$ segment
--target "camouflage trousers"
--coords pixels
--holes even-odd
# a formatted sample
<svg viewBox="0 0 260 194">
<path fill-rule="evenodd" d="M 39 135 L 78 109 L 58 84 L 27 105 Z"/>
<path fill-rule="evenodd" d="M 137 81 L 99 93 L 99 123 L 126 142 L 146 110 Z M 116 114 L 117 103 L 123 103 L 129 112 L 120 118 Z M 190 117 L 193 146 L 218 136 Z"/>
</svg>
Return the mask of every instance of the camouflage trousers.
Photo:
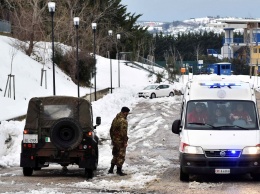
<svg viewBox="0 0 260 194">
<path fill-rule="evenodd" d="M 114 146 L 112 151 L 113 159 L 111 160 L 111 164 L 115 164 L 118 167 L 122 167 L 123 164 L 125 160 L 126 151 L 126 147 L 124 146 L 125 147 L 120 147 Z"/>
</svg>

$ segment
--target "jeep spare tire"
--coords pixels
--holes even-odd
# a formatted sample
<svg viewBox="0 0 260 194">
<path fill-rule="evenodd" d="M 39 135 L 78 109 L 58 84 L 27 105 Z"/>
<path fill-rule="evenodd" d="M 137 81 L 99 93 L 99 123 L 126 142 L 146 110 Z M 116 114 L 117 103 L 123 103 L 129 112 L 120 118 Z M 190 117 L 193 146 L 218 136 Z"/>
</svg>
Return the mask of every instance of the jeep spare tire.
<svg viewBox="0 0 260 194">
<path fill-rule="evenodd" d="M 81 143 L 83 135 L 83 130 L 82 132 L 81 128 L 78 123 L 74 120 L 70 118 L 61 118 L 54 123 L 50 130 L 50 139 L 53 145 L 58 148 L 64 150 L 71 150 L 75 148 Z"/>
</svg>

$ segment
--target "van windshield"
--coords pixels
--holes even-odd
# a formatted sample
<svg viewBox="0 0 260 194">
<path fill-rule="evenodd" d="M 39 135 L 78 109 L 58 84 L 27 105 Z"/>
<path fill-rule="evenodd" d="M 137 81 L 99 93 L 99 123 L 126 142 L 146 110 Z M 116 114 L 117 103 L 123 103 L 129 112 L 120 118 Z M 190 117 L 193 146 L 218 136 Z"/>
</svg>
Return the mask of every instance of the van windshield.
<svg viewBox="0 0 260 194">
<path fill-rule="evenodd" d="M 186 128 L 200 130 L 198 129 L 206 130 L 204 129 L 229 130 L 252 130 L 258 128 L 258 124 L 257 120 L 255 103 L 251 101 L 244 101 L 224 100 L 218 101 L 210 100 L 208 101 L 189 101 L 187 105 L 185 124 Z"/>
</svg>

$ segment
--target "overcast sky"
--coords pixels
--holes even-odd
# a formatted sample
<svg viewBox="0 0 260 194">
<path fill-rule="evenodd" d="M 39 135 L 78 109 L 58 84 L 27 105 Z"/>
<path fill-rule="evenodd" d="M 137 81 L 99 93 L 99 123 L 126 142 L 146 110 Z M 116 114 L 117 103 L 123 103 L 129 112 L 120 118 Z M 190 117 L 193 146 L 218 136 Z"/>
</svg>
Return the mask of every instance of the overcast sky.
<svg viewBox="0 0 260 194">
<path fill-rule="evenodd" d="M 260 0 L 123 0 L 120 2 L 124 5 L 127 5 L 128 12 L 139 14 L 143 14 L 138 20 L 151 21 L 164 21 L 169 22 L 179 20 L 183 20 L 193 18 L 197 18 L 209 16 L 231 17 L 254 18 L 260 18 Z"/>
</svg>

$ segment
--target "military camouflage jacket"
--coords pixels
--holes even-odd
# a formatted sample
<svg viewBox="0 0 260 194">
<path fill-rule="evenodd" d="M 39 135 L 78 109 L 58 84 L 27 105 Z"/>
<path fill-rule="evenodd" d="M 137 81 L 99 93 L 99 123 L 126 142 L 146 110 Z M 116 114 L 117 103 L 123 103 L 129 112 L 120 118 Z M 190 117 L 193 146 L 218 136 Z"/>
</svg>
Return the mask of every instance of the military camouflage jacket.
<svg viewBox="0 0 260 194">
<path fill-rule="evenodd" d="M 124 144 L 126 144 L 128 140 L 127 132 L 128 124 L 127 120 L 121 112 L 117 114 L 117 115 L 113 120 L 112 124 L 111 125 L 110 131 L 110 135 L 112 142 L 115 146 L 124 146 Z"/>
</svg>

